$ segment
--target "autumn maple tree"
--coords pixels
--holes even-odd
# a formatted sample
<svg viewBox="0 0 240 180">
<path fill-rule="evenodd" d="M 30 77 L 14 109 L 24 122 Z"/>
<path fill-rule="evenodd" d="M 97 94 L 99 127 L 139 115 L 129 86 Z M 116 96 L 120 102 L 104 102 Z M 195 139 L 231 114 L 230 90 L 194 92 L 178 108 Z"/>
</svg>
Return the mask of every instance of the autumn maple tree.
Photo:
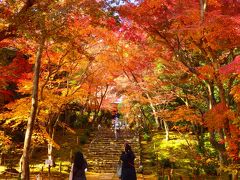
<svg viewBox="0 0 240 180">
<path fill-rule="evenodd" d="M 228 1 L 211 1 L 164 0 L 108 1 L 94 1 L 90 0 L 74 1 L 51 1 L 43 0 L 9 1 L 3 0 L 0 4 L 0 39 L 0 55 L 5 50 L 9 51 L 13 46 L 14 56 L 0 60 L 0 106 L 6 108 L 1 113 L 2 125 L 7 128 L 26 127 L 25 140 L 23 155 L 22 179 L 29 179 L 29 151 L 33 146 L 32 142 L 48 144 L 48 158 L 52 161 L 52 149 L 60 147 L 55 140 L 55 134 L 56 128 L 61 127 L 72 131 L 67 121 L 61 119 L 61 115 L 76 105 L 81 108 L 81 115 L 86 114 L 88 120 L 92 118 L 94 124 L 98 122 L 101 110 L 110 108 L 113 96 L 124 96 L 125 107 L 121 111 L 129 121 L 139 121 L 144 124 L 154 123 L 158 129 L 163 124 L 168 138 L 168 125 L 173 124 L 178 131 L 187 130 L 192 131 L 197 139 L 201 157 L 207 154 L 203 141 L 205 133 L 210 134 L 208 140 L 219 155 L 219 161 L 222 166 L 232 165 L 232 169 L 239 170 L 239 140 L 240 136 L 239 123 L 239 105 L 240 32 L 239 28 L 240 24 L 240 4 L 238 0 Z M 5 136 L 0 138 L 5 139 L 7 144 L 11 144 L 11 138 Z M 13 83 L 16 87 L 15 92 L 9 90 Z M 14 100 L 14 93 L 18 93 L 19 97 Z M 176 126 L 182 122 L 184 127 Z"/>
<path fill-rule="evenodd" d="M 1 85 L 0 95 L 1 97 L 0 108 L 2 108 L 4 104 L 11 101 L 17 96 L 16 89 L 13 88 L 18 82 L 22 77 L 23 79 L 25 74 L 31 71 L 31 65 L 29 64 L 27 55 L 25 55 L 20 51 L 16 49 L 1 48 L 2 60 L 0 69 L 1 73 L 1 79 L 0 81 Z"/>
<path fill-rule="evenodd" d="M 84 1 L 77 3 L 69 1 L 53 2 L 46 1 L 36 2 L 38 1 L 13 2 L 9 3 L 5 1 L 0 3 L 2 10 L 6 13 L 1 17 L 3 20 L 1 32 L 1 40 L 9 38 L 19 39 L 17 46 L 25 49 L 27 53 L 32 54 L 31 60 L 35 62 L 34 78 L 33 85 L 30 84 L 32 77 L 30 76 L 20 81 L 19 87 L 21 88 L 19 92 L 26 94 L 32 94 L 32 103 L 31 112 L 28 110 L 19 116 L 18 124 L 20 119 L 26 121 L 29 112 L 30 112 L 25 139 L 22 163 L 22 179 L 29 179 L 29 152 L 34 123 L 37 119 L 37 125 L 43 133 L 52 145 L 53 131 L 58 118 L 59 114 L 65 106 L 79 95 L 79 91 L 84 97 L 84 93 L 82 86 L 88 76 L 88 72 L 95 57 L 91 52 L 91 44 L 96 43 L 99 41 L 94 34 L 94 26 L 104 24 L 105 19 L 102 12 L 100 4 L 88 1 Z M 24 98 L 8 105 L 8 109 L 12 109 L 12 114 L 17 113 L 18 107 L 24 100 Z M 26 97 L 25 102 L 30 105 L 30 98 Z M 46 123 L 47 129 L 44 128 Z M 8 113 L 8 118 L 11 113 Z M 86 49 L 90 47 L 89 51 Z M 59 97 L 61 97 L 61 104 Z"/>
<path fill-rule="evenodd" d="M 201 126 L 206 126 L 210 132 L 210 141 L 212 145 L 219 153 L 221 157 L 221 163 L 225 165 L 230 158 L 233 164 L 238 163 L 239 159 L 239 147 L 238 149 L 239 130 L 237 118 L 238 112 L 238 100 L 233 98 L 236 92 L 236 87 L 238 83 L 238 73 L 230 66 L 237 62 L 239 51 L 239 16 L 239 2 L 235 1 L 232 2 L 212 1 L 207 2 L 203 1 L 198 2 L 180 1 L 160 1 L 147 0 L 145 1 L 140 1 L 135 5 L 129 3 L 123 8 L 119 8 L 120 14 L 131 21 L 131 25 L 141 28 L 144 32 L 148 33 L 148 40 L 154 44 L 158 51 L 160 62 L 164 68 L 163 75 L 165 82 L 172 86 L 171 91 L 175 91 L 175 95 L 183 101 L 185 108 L 178 108 L 179 111 L 173 111 L 178 120 L 187 120 L 196 123 Z M 200 101 L 205 106 L 195 106 L 194 103 Z M 202 91 L 203 93 L 199 94 L 195 94 L 193 90 L 194 85 L 197 92 Z M 134 28 L 131 28 L 130 34 L 134 32 Z M 234 70 L 234 74 L 226 73 Z M 216 135 L 222 138 L 217 140 Z M 225 114 L 218 114 L 223 111 Z M 175 117 L 170 116 L 170 120 Z M 229 10 L 226 9 L 231 6 Z"/>
</svg>

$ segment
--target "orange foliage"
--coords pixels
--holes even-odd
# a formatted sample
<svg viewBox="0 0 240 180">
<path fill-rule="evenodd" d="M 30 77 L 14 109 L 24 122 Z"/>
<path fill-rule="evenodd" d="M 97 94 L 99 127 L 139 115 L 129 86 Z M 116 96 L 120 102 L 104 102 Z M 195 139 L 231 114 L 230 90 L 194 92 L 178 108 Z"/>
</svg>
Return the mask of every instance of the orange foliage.
<svg viewBox="0 0 240 180">
<path fill-rule="evenodd" d="M 196 69 L 198 70 L 200 74 L 199 77 L 200 79 L 209 80 L 213 80 L 214 78 L 214 69 L 213 67 L 209 65 L 204 65 L 206 66 L 201 66 Z"/>
<path fill-rule="evenodd" d="M 234 112 L 227 107 L 224 103 L 220 103 L 216 105 L 204 115 L 204 118 L 206 126 L 208 127 L 210 131 L 216 130 L 220 130 L 220 129 L 224 128 L 224 124 L 227 122 L 225 121 L 234 120 L 235 116 Z"/>
<path fill-rule="evenodd" d="M 180 106 L 174 111 L 165 111 L 163 117 L 166 118 L 171 121 L 175 122 L 182 121 L 188 121 L 193 123 L 194 124 L 202 124 L 201 115 L 197 113 L 195 109 L 192 109 L 185 106 Z M 161 114 L 162 116 L 162 111 Z"/>
</svg>

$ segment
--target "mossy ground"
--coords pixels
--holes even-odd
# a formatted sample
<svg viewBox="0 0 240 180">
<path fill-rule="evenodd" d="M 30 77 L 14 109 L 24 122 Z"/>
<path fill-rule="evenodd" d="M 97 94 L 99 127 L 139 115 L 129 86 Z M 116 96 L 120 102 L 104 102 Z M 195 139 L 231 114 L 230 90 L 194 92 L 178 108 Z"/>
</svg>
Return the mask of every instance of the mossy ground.
<svg viewBox="0 0 240 180">
<path fill-rule="evenodd" d="M 141 143 L 143 160 L 144 168 L 146 174 L 153 173 L 157 175 L 167 174 L 172 168 L 172 173 L 177 176 L 188 177 L 194 176 L 197 169 L 199 165 L 197 159 L 198 155 L 196 151 L 197 142 L 194 135 L 180 133 L 178 132 L 170 132 L 169 137 L 169 141 L 165 140 L 165 133 L 161 131 L 156 132 L 152 132 L 150 140 L 142 140 Z"/>
<path fill-rule="evenodd" d="M 80 143 L 80 137 L 84 134 L 84 130 L 80 129 L 79 129 L 75 131 L 77 132 L 76 133 L 64 132 L 58 132 L 56 135 L 56 143 L 60 144 L 60 149 L 58 149 L 54 148 L 53 153 L 55 164 L 55 166 L 51 167 L 50 171 L 51 173 L 51 177 L 60 179 L 68 177 L 70 171 L 71 163 L 71 156 L 75 151 L 80 150 L 81 150 L 83 145 L 81 144 Z M 30 169 L 32 175 L 35 176 L 39 174 L 46 176 L 48 176 L 48 172 L 49 170 L 48 165 L 45 164 L 45 160 L 47 159 L 47 146 L 42 146 L 37 148 L 36 148 L 32 154 L 31 160 Z M 17 169 L 15 170 L 19 171 L 19 165 L 16 161 L 12 168 Z M 6 170 L 6 166 L 0 166 L 0 173 L 1 174 Z M 1 175 L 0 174 L 0 178 L 6 177 L 6 175 L 10 175 L 8 172 L 7 174 Z M 16 158 L 20 160 L 20 157 Z"/>
<path fill-rule="evenodd" d="M 180 176 L 189 178 L 194 176 L 194 171 L 197 169 L 198 165 L 196 149 L 196 145 L 197 143 L 194 137 L 194 135 L 184 134 L 176 132 L 170 132 L 169 139 L 167 142 L 165 139 L 165 133 L 160 131 L 151 133 L 151 138 L 147 141 L 142 138 L 141 143 L 143 164 L 144 166 L 145 176 L 151 179 L 155 179 L 163 173 L 167 175 L 172 168 L 173 172 L 176 177 Z M 84 132 L 83 130 L 77 130 L 75 134 L 65 132 L 64 135 L 62 132 L 57 134 L 56 138 L 57 140 L 56 142 L 62 147 L 58 150 L 54 149 L 53 153 L 55 158 L 55 166 L 51 168 L 51 179 L 67 179 L 70 170 L 71 160 L 71 155 L 77 150 L 81 150 L 83 146 L 79 143 L 80 137 Z M 35 150 L 33 154 L 30 167 L 31 169 L 31 175 L 34 177 L 39 174 L 48 177 L 48 166 L 44 164 L 47 157 L 47 148 L 43 147 Z M 0 166 L 0 172 L 2 172 L 7 168 L 3 166 Z M 93 175 L 88 173 L 89 177 L 100 176 L 98 175 Z M 18 171 L 18 164 L 16 164 L 16 168 Z M 208 151 L 211 151 L 210 147 Z M 2 178 L 0 175 L 0 179 Z"/>
</svg>

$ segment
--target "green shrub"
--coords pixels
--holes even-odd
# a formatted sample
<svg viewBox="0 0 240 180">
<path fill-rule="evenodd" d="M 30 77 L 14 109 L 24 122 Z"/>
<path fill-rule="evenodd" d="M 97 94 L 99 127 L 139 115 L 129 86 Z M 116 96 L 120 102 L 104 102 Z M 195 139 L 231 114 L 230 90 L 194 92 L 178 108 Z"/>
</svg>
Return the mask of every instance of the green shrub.
<svg viewBox="0 0 240 180">
<path fill-rule="evenodd" d="M 81 120 L 77 119 L 78 120 L 75 120 L 73 124 L 74 128 L 78 128 L 81 127 L 82 123 Z"/>
<path fill-rule="evenodd" d="M 88 137 L 90 136 L 90 129 L 85 129 L 84 131 L 84 135 Z"/>
<path fill-rule="evenodd" d="M 164 168 L 174 168 L 175 167 L 175 163 L 170 161 L 170 159 L 168 158 L 164 158 L 159 161 L 160 165 Z"/>
<path fill-rule="evenodd" d="M 155 153 L 151 152 L 150 155 L 150 159 L 149 157 L 151 165 L 151 166 L 155 166 L 157 163 L 157 157 Z"/>
<path fill-rule="evenodd" d="M 82 135 L 80 138 L 80 144 L 86 144 L 87 143 L 87 139 L 88 139 L 86 135 Z"/>
<path fill-rule="evenodd" d="M 200 170 L 198 166 L 197 168 L 193 169 L 193 174 L 198 176 L 199 174 L 200 176 Z"/>
<path fill-rule="evenodd" d="M 159 175 L 158 180 L 168 180 L 168 176 L 163 176 L 165 177 L 161 176 L 160 176 Z"/>
<path fill-rule="evenodd" d="M 217 169 L 216 165 L 212 164 L 208 163 L 210 164 L 207 164 L 202 167 L 205 172 L 207 175 L 211 175 L 216 176 L 217 174 Z"/>
<path fill-rule="evenodd" d="M 150 128 L 148 126 L 144 125 L 142 131 L 145 133 L 149 133 L 150 132 Z"/>
<path fill-rule="evenodd" d="M 144 133 L 143 138 L 145 141 L 150 141 L 151 137 L 146 133 Z"/>
<path fill-rule="evenodd" d="M 86 127 L 86 126 L 88 123 L 88 116 L 86 115 L 77 115 L 76 119 L 73 124 L 74 128 L 81 128 Z"/>
<path fill-rule="evenodd" d="M 69 145 L 69 142 L 66 142 L 62 144 L 61 145 L 62 148 L 66 148 L 69 147 L 70 143 Z"/>
</svg>

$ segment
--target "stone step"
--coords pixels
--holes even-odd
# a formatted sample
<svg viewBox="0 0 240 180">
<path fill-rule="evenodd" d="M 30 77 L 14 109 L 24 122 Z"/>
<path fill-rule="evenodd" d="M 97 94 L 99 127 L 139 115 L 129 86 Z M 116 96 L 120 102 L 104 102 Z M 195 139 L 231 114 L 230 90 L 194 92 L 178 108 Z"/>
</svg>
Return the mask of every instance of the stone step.
<svg viewBox="0 0 240 180">
<path fill-rule="evenodd" d="M 91 141 L 88 142 L 92 143 L 97 142 L 108 143 L 112 142 L 119 143 L 125 143 L 127 141 L 131 142 L 129 143 L 134 142 L 139 142 L 138 139 L 137 140 L 134 136 L 133 138 L 120 138 L 117 140 L 110 138 L 100 139 L 102 138 L 96 138 Z"/>
<path fill-rule="evenodd" d="M 123 143 L 119 143 L 118 141 L 118 143 L 114 142 L 106 143 L 99 142 L 96 142 L 89 144 L 88 148 L 89 147 L 104 146 L 110 147 L 114 147 L 123 148 L 124 142 Z M 134 146 L 139 146 L 139 143 L 135 142 L 136 143 L 132 142 L 129 142 L 130 146 L 131 144 L 132 149 L 137 148 Z"/>
<path fill-rule="evenodd" d="M 88 163 L 88 168 L 90 172 L 101 173 L 114 173 L 116 172 L 116 168 L 119 161 L 119 158 L 123 150 L 123 146 L 125 142 L 129 142 L 136 157 L 135 162 L 135 164 L 139 164 L 140 160 L 140 145 L 139 140 L 136 135 L 136 133 L 129 132 L 125 131 L 121 131 L 118 140 L 115 140 L 114 132 L 110 129 L 102 129 L 102 130 L 95 133 L 92 133 L 91 141 L 87 144 L 83 146 L 83 151 Z"/>
<path fill-rule="evenodd" d="M 118 161 L 117 162 L 107 163 L 109 164 L 105 163 L 94 162 L 88 163 L 88 167 L 97 168 L 104 167 L 109 169 L 110 168 L 111 170 L 112 167 L 116 167 L 118 163 Z M 136 162 L 137 166 L 139 163 L 137 160 Z"/>
<path fill-rule="evenodd" d="M 139 141 L 135 140 L 136 139 L 131 139 L 117 140 L 118 141 L 110 139 L 106 140 L 108 139 L 104 140 L 98 139 L 94 139 L 93 141 L 89 142 L 89 145 L 96 144 L 119 144 L 117 145 L 121 144 L 125 144 L 123 143 L 127 142 L 131 144 L 139 144 Z"/>
<path fill-rule="evenodd" d="M 114 157 L 116 158 L 110 158 L 108 157 L 107 159 L 107 157 L 103 159 L 101 158 L 95 158 L 91 157 L 91 158 L 86 157 L 86 158 L 90 164 L 91 161 L 92 162 L 100 162 L 98 163 L 102 162 L 107 163 L 105 162 L 111 161 L 111 163 L 114 162 L 118 162 L 119 160 L 119 156 Z M 136 157 L 135 161 L 138 161 L 140 158 L 141 157 Z"/>
<path fill-rule="evenodd" d="M 123 150 L 123 148 L 114 147 L 102 146 L 98 146 L 96 147 L 90 147 L 87 149 L 85 149 L 85 152 L 108 152 L 108 153 L 112 152 L 116 154 L 117 153 L 121 153 Z M 136 146 L 135 146 L 136 148 L 133 148 L 132 151 L 135 152 L 139 151 L 139 148 L 138 150 Z"/>
<path fill-rule="evenodd" d="M 90 164 L 94 164 L 92 163 L 99 164 L 112 164 L 120 162 L 119 161 L 119 157 L 115 157 L 117 158 L 111 158 L 113 159 L 108 158 L 110 159 L 104 158 L 106 159 L 99 159 L 101 158 L 97 159 L 96 157 L 96 159 L 90 158 L 92 159 L 86 158 L 89 165 Z M 139 162 L 140 158 L 141 157 L 136 157 L 135 161 L 136 163 Z"/>
<path fill-rule="evenodd" d="M 127 141 L 131 143 L 132 142 L 139 142 L 137 138 L 136 140 L 135 136 L 134 138 L 121 138 L 120 140 L 120 138 L 117 140 L 110 138 L 102 139 L 96 138 L 91 141 L 88 142 L 92 143 L 97 142 L 108 143 L 112 142 L 119 143 L 125 143 Z"/>
<path fill-rule="evenodd" d="M 90 158 L 92 159 L 86 158 L 89 165 L 90 164 L 107 164 L 114 163 L 112 164 L 120 162 L 119 161 L 119 157 L 115 157 L 117 158 L 111 158 L 113 159 L 107 158 L 106 157 L 104 162 L 103 159 L 98 159 L 96 158 L 97 159 Z M 140 160 L 140 158 L 136 158 L 135 161 L 135 162 L 139 162 Z M 149 165 L 151 165 L 150 163 Z"/>
<path fill-rule="evenodd" d="M 100 143 L 93 143 L 87 147 L 89 148 L 93 147 L 91 148 L 98 147 L 110 147 L 119 148 L 123 148 L 123 144 L 125 143 L 121 143 L 117 144 L 119 143 L 114 143 L 110 144 L 104 143 L 98 142 Z M 130 143 L 130 144 L 132 147 L 133 150 L 135 148 L 136 149 L 138 145 L 137 143 Z"/>
<path fill-rule="evenodd" d="M 92 145 L 87 148 L 83 148 L 83 150 L 90 151 L 110 151 L 110 150 L 115 152 L 119 152 L 123 151 L 123 147 L 122 143 L 121 145 L 97 145 L 94 144 Z M 135 149 L 135 151 L 139 151 L 138 146 L 137 144 L 131 144 L 133 152 Z M 103 149 L 105 150 L 102 150 Z"/>
<path fill-rule="evenodd" d="M 85 156 L 91 158 L 89 157 L 94 158 L 102 159 L 115 157 L 114 158 L 116 157 L 120 157 L 121 153 L 116 154 L 112 154 L 110 153 L 106 154 L 106 152 L 102 152 L 102 154 L 97 152 L 94 152 L 90 153 L 85 153 Z M 139 157 L 140 155 L 140 153 L 138 152 L 136 153 L 134 153 L 136 157 Z"/>
</svg>

